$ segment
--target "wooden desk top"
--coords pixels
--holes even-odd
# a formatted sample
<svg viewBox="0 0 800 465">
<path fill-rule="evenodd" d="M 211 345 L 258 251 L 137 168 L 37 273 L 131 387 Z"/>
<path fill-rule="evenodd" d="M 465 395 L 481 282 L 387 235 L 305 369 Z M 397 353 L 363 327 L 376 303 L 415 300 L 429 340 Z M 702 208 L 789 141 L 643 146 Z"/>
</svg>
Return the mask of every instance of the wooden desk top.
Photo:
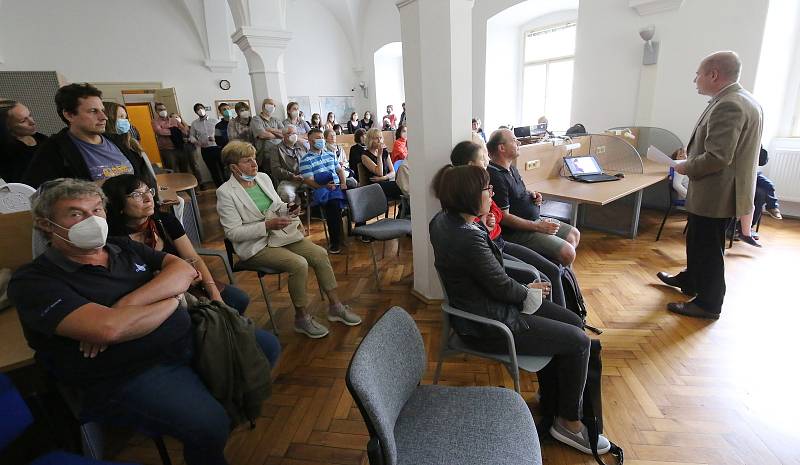
<svg viewBox="0 0 800 465">
<path fill-rule="evenodd" d="M 22 329 L 18 318 L 16 309 L 12 308 L 4 310 L 0 310 L 0 372 L 6 372 L 34 363 L 34 352 L 28 345 L 24 337 Z"/>
<path fill-rule="evenodd" d="M 547 179 L 527 184 L 529 190 L 539 192 L 550 197 L 596 205 L 604 205 L 636 192 L 660 181 L 666 177 L 667 173 L 651 173 L 641 174 L 627 173 L 624 178 L 618 181 L 595 183 L 584 183 L 560 177 Z"/>
<path fill-rule="evenodd" d="M 187 173 L 164 173 L 155 175 L 157 182 L 160 188 L 163 187 L 176 191 L 185 191 L 197 187 L 198 182 L 194 175 Z"/>
</svg>

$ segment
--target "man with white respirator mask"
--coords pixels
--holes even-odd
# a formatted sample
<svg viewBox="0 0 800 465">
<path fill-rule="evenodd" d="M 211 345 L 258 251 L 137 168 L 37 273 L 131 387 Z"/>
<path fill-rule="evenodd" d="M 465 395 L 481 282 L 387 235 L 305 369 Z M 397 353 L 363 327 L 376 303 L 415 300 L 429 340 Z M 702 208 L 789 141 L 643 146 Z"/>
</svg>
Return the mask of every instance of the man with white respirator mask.
<svg viewBox="0 0 800 465">
<path fill-rule="evenodd" d="M 107 423 L 139 425 L 150 432 L 174 436 L 184 444 L 184 459 L 187 464 L 225 464 L 224 450 L 230 430 L 230 421 L 222 405 L 212 396 L 191 365 L 195 349 L 189 312 L 182 308 L 183 294 L 200 275 L 193 266 L 176 256 L 159 251 L 124 236 L 107 238 L 105 197 L 101 188 L 92 182 L 73 179 L 57 179 L 43 183 L 31 199 L 34 224 L 50 241 L 50 247 L 31 263 L 18 269 L 9 284 L 9 297 L 15 305 L 27 340 L 41 366 L 60 382 L 77 390 L 83 400 L 81 415 L 88 415 Z"/>
</svg>

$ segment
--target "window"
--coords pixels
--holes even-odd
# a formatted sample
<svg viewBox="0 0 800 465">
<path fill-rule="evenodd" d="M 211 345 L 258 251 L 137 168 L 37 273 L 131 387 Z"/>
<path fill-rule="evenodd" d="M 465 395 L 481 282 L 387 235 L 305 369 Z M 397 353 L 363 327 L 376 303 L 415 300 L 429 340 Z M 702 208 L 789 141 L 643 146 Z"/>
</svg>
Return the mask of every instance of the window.
<svg viewBox="0 0 800 465">
<path fill-rule="evenodd" d="M 526 32 L 524 36 L 524 50 L 522 102 L 522 124 L 535 124 L 539 117 L 544 115 L 548 118 L 550 130 L 565 131 L 570 125 L 571 104 L 576 31 L 576 23 L 573 22 Z"/>
</svg>

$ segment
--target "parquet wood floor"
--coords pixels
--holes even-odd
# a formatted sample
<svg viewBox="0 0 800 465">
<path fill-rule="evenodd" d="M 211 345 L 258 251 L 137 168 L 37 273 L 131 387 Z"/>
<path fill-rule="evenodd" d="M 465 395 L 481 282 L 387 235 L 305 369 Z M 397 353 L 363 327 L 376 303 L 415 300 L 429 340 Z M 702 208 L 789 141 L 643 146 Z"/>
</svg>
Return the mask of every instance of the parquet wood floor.
<svg viewBox="0 0 800 465">
<path fill-rule="evenodd" d="M 757 465 L 800 464 L 800 403 L 796 399 L 800 378 L 798 374 L 796 316 L 800 307 L 792 294 L 798 285 L 796 268 L 800 263 L 800 222 L 793 220 L 776 221 L 766 217 L 761 228 L 762 250 L 737 242 L 726 257 L 728 291 L 722 318 L 716 323 L 672 315 L 665 311 L 665 303 L 683 298 L 679 293 L 659 285 L 654 273 L 661 270 L 678 272 L 685 260 L 682 231 L 685 216 L 673 214 L 659 242 L 654 241 L 661 213 L 644 211 L 639 237 L 635 240 L 584 230 L 575 268 L 590 310 L 590 323 L 606 330 L 602 335 L 604 368 L 603 387 L 606 434 L 624 448 L 628 465 L 702 464 L 717 465 Z M 403 240 L 400 258 L 395 257 L 397 242 L 387 244 L 385 259 L 379 262 L 383 291 L 375 292 L 368 246 L 355 240 L 348 248 L 351 255 L 350 274 L 344 274 L 344 256 L 332 257 L 342 296 L 365 321 L 353 329 L 334 323 L 329 337 L 313 341 L 292 332 L 290 304 L 285 286 L 272 294 L 284 351 L 274 374 L 274 392 L 254 430 L 239 428 L 231 434 L 226 453 L 231 465 L 279 465 L 366 464 L 367 431 L 345 387 L 344 376 L 350 358 L 359 341 L 381 314 L 395 304 L 412 313 L 423 335 L 429 363 L 424 383 L 431 383 L 440 337 L 440 313 L 437 306 L 423 304 L 411 295 L 412 274 L 410 238 Z M 454 358 L 443 367 L 443 383 L 451 385 L 492 385 L 513 388 L 512 381 L 501 365 L 470 357 Z M 593 464 L 591 458 L 546 439 L 542 446 L 545 463 L 554 465 Z M 151 442 L 136 436 L 114 459 L 151 464 L 160 463 Z M 254 274 L 241 273 L 236 278 L 253 300 L 247 313 L 263 326 L 267 325 L 265 306 Z M 209 246 L 222 249 L 220 228 L 217 224 L 212 190 L 199 196 Z M 522 393 L 534 408 L 535 376 L 523 374 Z M 174 463 L 183 463 L 178 442 L 167 440 Z M 318 294 L 310 292 L 314 312 L 325 311 Z M 323 242 L 320 222 L 313 226 L 313 240 Z M 266 278 L 271 290 L 278 286 L 275 277 Z"/>
</svg>

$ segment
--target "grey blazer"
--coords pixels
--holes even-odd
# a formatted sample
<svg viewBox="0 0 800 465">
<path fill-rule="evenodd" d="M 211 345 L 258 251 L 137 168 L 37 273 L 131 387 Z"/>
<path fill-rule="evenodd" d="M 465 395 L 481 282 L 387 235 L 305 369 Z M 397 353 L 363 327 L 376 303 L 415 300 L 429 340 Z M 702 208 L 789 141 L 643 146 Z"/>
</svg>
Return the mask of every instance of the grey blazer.
<svg viewBox="0 0 800 465">
<path fill-rule="evenodd" d="M 696 215 L 714 218 L 737 218 L 753 211 L 753 204 L 758 154 L 760 149 L 762 129 L 762 110 L 751 94 L 735 83 L 713 98 L 699 119 L 688 144 L 686 167 L 689 182 L 686 204 L 687 211 Z"/>
</svg>

